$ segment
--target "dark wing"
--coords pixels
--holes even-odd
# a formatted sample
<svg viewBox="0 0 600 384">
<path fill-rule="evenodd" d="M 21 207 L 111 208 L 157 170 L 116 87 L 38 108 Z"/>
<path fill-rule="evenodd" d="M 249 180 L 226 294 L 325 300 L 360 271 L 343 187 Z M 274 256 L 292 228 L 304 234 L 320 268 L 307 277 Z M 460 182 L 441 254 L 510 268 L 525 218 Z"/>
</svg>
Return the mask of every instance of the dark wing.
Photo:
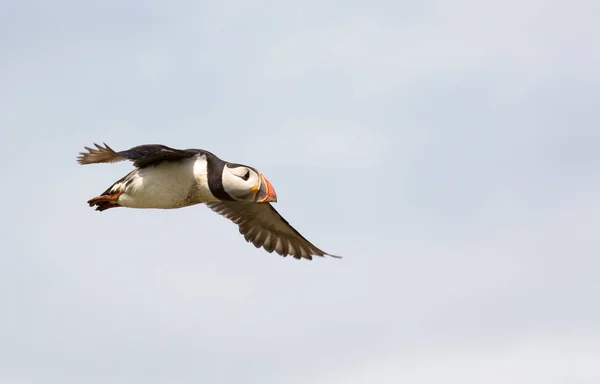
<svg viewBox="0 0 600 384">
<path fill-rule="evenodd" d="M 142 168 L 152 164 L 164 161 L 173 161 L 191 157 L 196 155 L 202 151 L 198 150 L 181 150 L 175 149 L 162 145 L 145 145 L 137 146 L 125 151 L 116 152 L 107 145 L 101 146 L 95 143 L 96 149 L 85 147 L 88 152 L 81 152 L 78 158 L 79 164 L 106 163 L 112 163 L 127 160 L 133 161 L 135 167 Z"/>
<path fill-rule="evenodd" d="M 311 260 L 313 255 L 320 256 L 326 255 L 336 257 L 321 250 L 312 244 L 297 231 L 268 203 L 236 202 L 218 202 L 205 204 L 211 209 L 239 226 L 239 230 L 248 242 L 252 242 L 257 248 L 263 247 L 269 253 L 275 252 L 283 256 L 292 255 L 295 259 L 305 258 Z"/>
<path fill-rule="evenodd" d="M 200 153 L 200 150 L 193 150 L 189 149 L 183 150 L 174 149 L 163 145 L 142 145 L 117 153 L 121 156 L 129 160 L 134 161 L 134 167 L 142 168 L 152 164 L 164 161 L 174 161 L 192 157 Z"/>
</svg>

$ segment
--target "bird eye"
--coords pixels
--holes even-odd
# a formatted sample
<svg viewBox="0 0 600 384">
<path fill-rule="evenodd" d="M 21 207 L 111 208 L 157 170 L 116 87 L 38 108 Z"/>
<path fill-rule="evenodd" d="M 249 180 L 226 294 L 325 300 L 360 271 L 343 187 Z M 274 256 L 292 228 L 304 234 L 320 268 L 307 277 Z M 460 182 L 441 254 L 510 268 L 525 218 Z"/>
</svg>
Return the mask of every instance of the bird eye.
<svg viewBox="0 0 600 384">
<path fill-rule="evenodd" d="M 242 177 L 243 180 L 245 181 L 249 180 L 250 176 L 250 172 L 248 171 L 246 171 L 246 172 Z"/>
</svg>

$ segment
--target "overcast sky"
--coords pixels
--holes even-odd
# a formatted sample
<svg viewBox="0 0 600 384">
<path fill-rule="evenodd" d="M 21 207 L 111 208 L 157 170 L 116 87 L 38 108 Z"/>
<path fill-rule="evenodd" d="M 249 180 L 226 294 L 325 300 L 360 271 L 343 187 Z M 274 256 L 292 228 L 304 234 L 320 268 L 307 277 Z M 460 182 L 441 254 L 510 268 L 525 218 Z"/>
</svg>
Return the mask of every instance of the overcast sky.
<svg viewBox="0 0 600 384">
<path fill-rule="evenodd" d="M 73 384 L 190 383 L 331 384 L 406 383 L 600 383 L 600 30 L 598 1 L 288 1 L 170 1 L 112 0 L 97 2 L 32 0 L 5 2 L 0 12 L 0 111 L 2 186 L 0 281 L 0 382 Z M 78 152 L 97 141 L 119 150 L 146 143 L 210 150 L 225 160 L 256 166 L 273 184 L 280 198 L 275 208 L 302 233 L 322 249 L 345 257 L 298 261 L 269 254 L 246 243 L 233 224 L 202 206 L 169 211 L 118 209 L 97 213 L 85 203 L 131 170 L 131 163 L 82 167 L 74 161 Z"/>
</svg>

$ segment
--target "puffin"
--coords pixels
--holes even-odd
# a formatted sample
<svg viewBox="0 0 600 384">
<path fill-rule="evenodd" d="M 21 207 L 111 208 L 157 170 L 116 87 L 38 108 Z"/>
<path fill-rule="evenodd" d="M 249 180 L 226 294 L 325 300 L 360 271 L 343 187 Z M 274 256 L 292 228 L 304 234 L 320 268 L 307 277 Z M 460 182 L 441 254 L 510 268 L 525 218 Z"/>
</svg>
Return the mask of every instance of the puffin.
<svg viewBox="0 0 600 384">
<path fill-rule="evenodd" d="M 102 146 L 94 143 L 95 148 L 85 147 L 86 152 L 80 152 L 77 158 L 78 164 L 113 163 L 128 160 L 133 162 L 134 170 L 115 182 L 102 194 L 87 201 L 89 206 L 100 212 L 113 208 L 122 207 L 140 209 L 176 209 L 200 204 L 204 204 L 213 211 L 235 223 L 247 242 L 251 242 L 257 248 L 262 248 L 269 253 L 275 252 L 284 257 L 290 255 L 297 259 L 305 259 L 312 260 L 313 256 L 341 257 L 324 252 L 309 241 L 294 228 L 275 209 L 271 203 L 277 202 L 277 195 L 272 185 L 263 174 L 253 167 L 225 161 L 208 151 L 201 149 L 176 149 L 160 144 L 151 144 L 141 145 L 122 151 L 115 151 L 106 144 Z"/>
</svg>

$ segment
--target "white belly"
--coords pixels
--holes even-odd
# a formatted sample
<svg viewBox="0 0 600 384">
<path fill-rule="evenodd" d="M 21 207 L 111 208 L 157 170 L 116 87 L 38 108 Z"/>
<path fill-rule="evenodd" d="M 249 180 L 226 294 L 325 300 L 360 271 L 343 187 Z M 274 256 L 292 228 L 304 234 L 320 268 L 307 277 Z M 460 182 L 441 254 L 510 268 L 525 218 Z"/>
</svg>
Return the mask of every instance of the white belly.
<svg viewBox="0 0 600 384">
<path fill-rule="evenodd" d="M 178 162 L 164 162 L 157 165 L 139 169 L 131 175 L 130 180 L 123 180 L 121 187 L 123 192 L 118 199 L 118 204 L 125 207 L 136 208 L 158 208 L 167 209 L 178 208 L 216 200 L 209 189 L 206 177 L 206 163 L 202 161 L 196 161 L 195 157 Z"/>
</svg>

